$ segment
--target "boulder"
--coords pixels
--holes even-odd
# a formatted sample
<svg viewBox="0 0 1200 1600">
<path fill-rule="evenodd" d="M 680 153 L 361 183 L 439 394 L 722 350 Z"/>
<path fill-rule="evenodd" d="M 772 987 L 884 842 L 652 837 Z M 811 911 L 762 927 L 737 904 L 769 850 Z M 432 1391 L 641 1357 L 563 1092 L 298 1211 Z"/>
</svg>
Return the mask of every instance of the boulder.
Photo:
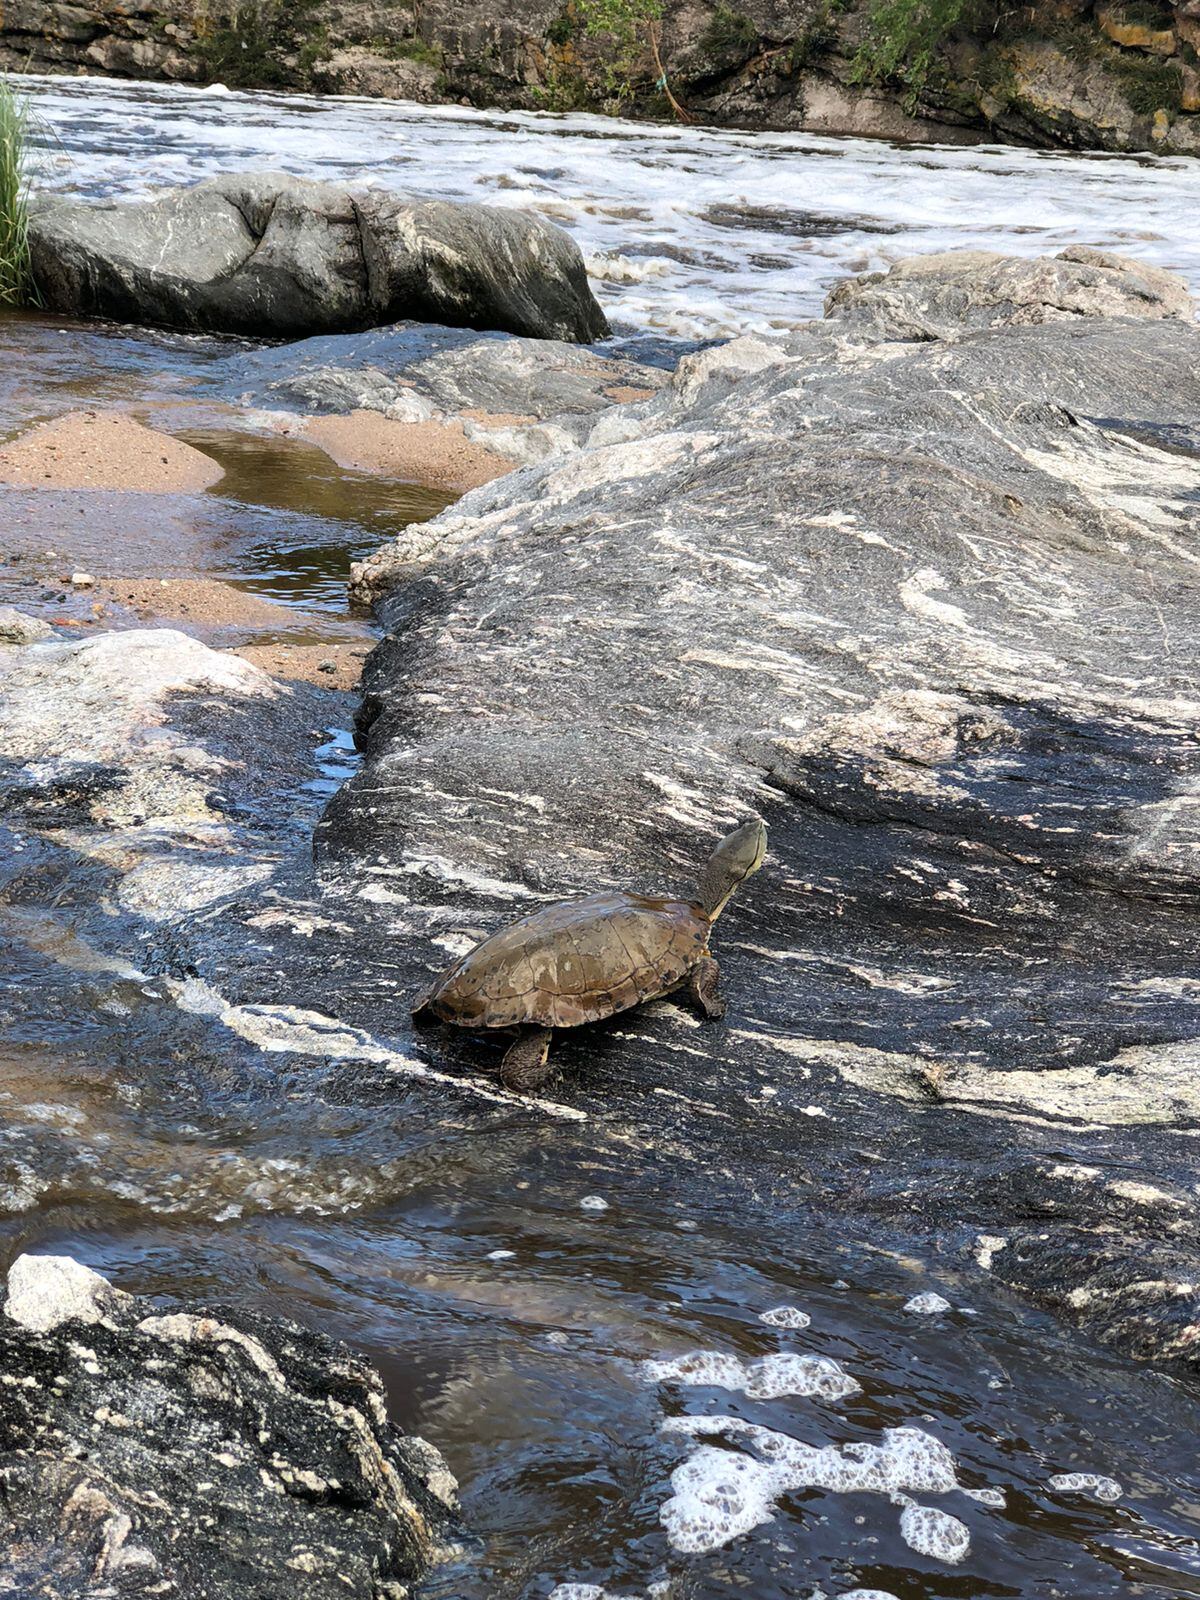
<svg viewBox="0 0 1200 1600">
<path fill-rule="evenodd" d="M 0 1510 L 7 1591 L 62 1600 L 82 1595 L 203 1594 L 209 1600 L 290 1600 L 300 1591 L 310 1600 L 356 1595 L 401 1600 L 413 1580 L 454 1552 L 457 1510 L 454 1481 L 438 1451 L 421 1439 L 404 1437 L 387 1422 L 380 1376 L 343 1347 L 311 1330 L 245 1310 L 164 1305 L 121 1292 L 94 1271 L 66 1256 L 21 1255 L 12 1265 L 0 1328 L 0 1357 L 7 1387 L 0 1425 L 0 1465 L 6 1490 Z"/>
<path fill-rule="evenodd" d="M 0 645 L 24 645 L 49 636 L 52 632 L 50 626 L 41 620 L 31 616 L 8 604 L 0 604 Z"/>
<path fill-rule="evenodd" d="M 1168 318 L 1194 322 L 1196 311 L 1185 280 L 1176 274 L 1117 254 L 1073 245 L 1055 257 L 1019 258 L 988 252 L 949 252 L 901 260 L 885 273 L 867 273 L 844 280 L 826 297 L 826 316 L 884 337 L 907 339 L 945 339 L 988 328 L 1100 317 Z"/>
<path fill-rule="evenodd" d="M 407 318 L 585 343 L 608 332 L 605 319 L 589 288 L 581 255 L 567 234 L 537 215 L 470 204 L 411 200 L 379 190 L 358 191 L 275 173 L 229 175 L 142 201 L 91 203 L 55 196 L 42 199 L 31 216 L 30 241 L 34 272 L 42 299 L 52 311 L 211 332 L 287 338 L 373 327 Z"/>
<path fill-rule="evenodd" d="M 1191 668 L 1200 604 L 1193 571 L 1200 526 L 1200 336 L 1172 283 L 1076 252 L 1062 265 L 971 259 L 897 270 L 879 318 L 833 320 L 773 346 L 757 339 L 687 357 L 660 397 L 598 419 L 583 450 L 482 487 L 435 521 L 405 530 L 368 568 L 387 636 L 368 665 L 359 728 L 364 765 L 331 803 L 316 835 L 328 892 L 388 873 L 408 891 L 388 922 L 390 972 L 417 993 L 442 963 L 445 928 L 487 931 L 547 897 L 618 884 L 678 893 L 720 833 L 751 811 L 770 823 L 769 863 L 724 915 L 713 938 L 731 999 L 725 1027 L 686 1027 L 670 1005 L 626 1025 L 561 1036 L 556 1098 L 622 1124 L 636 1143 L 769 1188 L 790 1175 L 859 1238 L 902 1227 L 963 1263 L 1033 1293 L 1140 1355 L 1194 1363 L 1200 1314 L 1181 1252 L 1200 1216 L 1191 1161 L 1177 1131 L 1196 1127 L 1200 1000 L 1193 972 L 1200 906 L 1200 709 Z M 422 1057 L 468 1070 L 495 1053 L 448 1030 L 420 1036 Z M 1086 316 L 1088 302 L 1151 315 Z M 1010 324 L 970 333 L 971 316 Z"/>
</svg>

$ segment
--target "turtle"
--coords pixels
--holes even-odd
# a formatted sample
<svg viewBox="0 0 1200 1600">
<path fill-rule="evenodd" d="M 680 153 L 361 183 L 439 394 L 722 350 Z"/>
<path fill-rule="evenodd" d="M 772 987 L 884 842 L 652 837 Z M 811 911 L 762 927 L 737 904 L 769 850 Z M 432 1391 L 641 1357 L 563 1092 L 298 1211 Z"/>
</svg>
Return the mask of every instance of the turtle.
<svg viewBox="0 0 1200 1600">
<path fill-rule="evenodd" d="M 719 843 L 704 868 L 693 900 L 658 898 L 627 891 L 602 891 L 550 904 L 486 938 L 446 970 L 412 1007 L 415 1024 L 440 1022 L 475 1030 L 518 1030 L 504 1057 L 499 1075 L 507 1087 L 525 1092 L 536 1088 L 553 1073 L 547 1059 L 554 1031 L 597 1021 L 683 987 L 707 1018 L 719 1018 L 726 1009 L 718 991 L 719 969 L 708 948 L 712 925 L 736 889 L 762 864 L 766 849 L 766 826 L 753 818 Z"/>
</svg>

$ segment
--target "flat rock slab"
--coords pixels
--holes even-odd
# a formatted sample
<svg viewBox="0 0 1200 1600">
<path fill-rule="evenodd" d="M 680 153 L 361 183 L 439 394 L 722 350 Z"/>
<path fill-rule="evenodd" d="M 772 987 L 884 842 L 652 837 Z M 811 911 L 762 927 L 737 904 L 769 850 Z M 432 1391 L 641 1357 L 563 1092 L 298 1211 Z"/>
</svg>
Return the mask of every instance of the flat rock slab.
<svg viewBox="0 0 1200 1600">
<path fill-rule="evenodd" d="M 40 200 L 30 219 L 33 270 L 44 302 L 53 311 L 201 331 L 288 338 L 372 327 L 408 319 L 586 343 L 607 333 L 606 321 L 589 288 L 582 258 L 569 235 L 537 215 L 477 205 L 407 199 L 379 190 L 356 191 L 278 173 L 227 175 L 144 201 L 96 204 L 55 197 Z"/>
<path fill-rule="evenodd" d="M 431 326 L 408 325 L 346 336 L 314 338 L 297 345 L 251 352 L 238 360 L 225 391 L 243 403 L 328 415 L 371 411 L 403 424 L 445 423 L 488 454 L 524 465 L 564 454 L 585 442 L 595 422 L 615 406 L 652 398 L 669 380 L 664 368 L 601 349 L 582 349 L 572 344 Z M 443 451 L 455 448 L 452 439 L 440 443 Z M 421 435 L 413 435 L 413 446 L 420 448 Z"/>
<path fill-rule="evenodd" d="M 1020 258 L 982 251 L 946 252 L 901 260 L 886 272 L 857 275 L 837 284 L 826 300 L 825 315 L 882 337 L 947 339 L 988 328 L 1098 317 L 1195 320 L 1196 310 L 1185 280 L 1176 274 L 1126 256 L 1074 245 L 1054 257 Z"/>
<path fill-rule="evenodd" d="M 204 1594 L 210 1600 L 278 1597 L 405 1596 L 409 1583 L 452 1552 L 457 1512 L 453 1479 L 435 1448 L 388 1425 L 379 1375 L 343 1347 L 306 1328 L 231 1308 L 168 1307 L 124 1293 L 70 1257 L 22 1255 L 10 1268 L 0 1342 L 6 1385 L 0 1431 L 6 1588 L 55 1600 L 82 1595 Z"/>
<path fill-rule="evenodd" d="M 772 824 L 769 864 L 720 923 L 713 943 L 736 996 L 724 1025 L 681 1031 L 666 1012 L 628 1026 L 562 1036 L 563 1096 L 600 1107 L 607 1089 L 648 1139 L 688 1140 L 700 1159 L 816 1185 L 822 1204 L 934 1229 L 944 1243 L 1140 1353 L 1191 1362 L 1200 1320 L 1190 1245 L 1198 1219 L 1189 1134 L 1199 1125 L 1200 995 L 1193 976 L 1200 886 L 1200 707 L 1193 670 L 1200 518 L 1200 419 L 1193 380 L 1200 330 L 1179 319 L 1078 318 L 900 345 L 829 322 L 780 346 L 747 339 L 687 359 L 660 398 L 601 418 L 583 451 L 490 485 L 368 562 L 389 636 L 368 665 L 360 728 L 365 766 L 332 803 L 317 836 L 331 887 L 403 879 L 411 903 L 393 908 L 392 949 L 428 949 L 413 990 L 440 966 L 448 928 L 469 939 L 554 896 L 613 885 L 678 893 L 719 834 L 752 810 Z M 421 1039 L 431 1059 L 470 1061 L 472 1050 L 448 1035 Z M 864 1137 L 885 1156 L 863 1167 Z M 673 1117 L 654 1094 L 681 1096 Z"/>
</svg>

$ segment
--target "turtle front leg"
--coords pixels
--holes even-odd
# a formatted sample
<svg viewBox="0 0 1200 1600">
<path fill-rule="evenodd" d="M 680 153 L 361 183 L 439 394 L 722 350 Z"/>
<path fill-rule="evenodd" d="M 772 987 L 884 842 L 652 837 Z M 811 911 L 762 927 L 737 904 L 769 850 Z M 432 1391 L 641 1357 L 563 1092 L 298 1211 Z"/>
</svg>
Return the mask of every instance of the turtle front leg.
<svg viewBox="0 0 1200 1600">
<path fill-rule="evenodd" d="M 502 1083 L 510 1089 L 526 1092 L 539 1088 L 555 1071 L 548 1063 L 548 1053 L 553 1031 L 546 1028 L 529 1027 L 523 1030 L 504 1056 L 500 1073 Z"/>
<path fill-rule="evenodd" d="M 708 1019 L 717 1019 L 725 1015 L 726 1005 L 719 992 L 719 966 L 711 956 L 705 956 L 698 961 L 689 974 L 687 989 L 690 998 Z"/>
</svg>

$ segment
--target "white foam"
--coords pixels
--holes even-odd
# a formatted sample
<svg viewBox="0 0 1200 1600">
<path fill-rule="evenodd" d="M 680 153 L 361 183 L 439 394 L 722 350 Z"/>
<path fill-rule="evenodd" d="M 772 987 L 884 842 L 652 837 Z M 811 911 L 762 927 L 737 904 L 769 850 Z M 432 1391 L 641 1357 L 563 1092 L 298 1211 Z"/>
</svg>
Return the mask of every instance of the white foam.
<svg viewBox="0 0 1200 1600">
<path fill-rule="evenodd" d="M 1064 1473 L 1052 1475 L 1049 1480 L 1050 1488 L 1060 1492 L 1074 1492 L 1087 1493 L 1097 1500 L 1111 1504 L 1123 1496 L 1123 1488 L 1117 1481 L 1104 1475 L 1085 1473 Z"/>
<path fill-rule="evenodd" d="M 783 1305 L 760 1313 L 759 1320 L 770 1326 L 789 1329 L 800 1330 L 810 1327 L 811 1319 L 808 1314 L 793 1306 Z"/>
<path fill-rule="evenodd" d="M 770 1354 L 747 1361 L 735 1355 L 716 1352 L 694 1351 L 674 1359 L 646 1361 L 641 1368 L 646 1382 L 677 1382 L 687 1386 L 717 1387 L 744 1393 L 748 1398 L 773 1399 L 788 1396 L 812 1397 L 832 1401 L 858 1392 L 861 1386 L 833 1358 L 788 1352 Z"/>
<path fill-rule="evenodd" d="M 543 212 L 567 229 L 593 263 L 604 307 L 616 323 L 697 338 L 790 328 L 817 314 L 832 282 L 847 272 L 881 268 L 897 257 L 953 248 L 1044 254 L 1076 242 L 1114 249 L 1182 272 L 1200 287 L 1200 232 L 1192 225 L 1200 200 L 1200 165 L 1191 159 L 1109 155 L 1084 161 L 1074 153 L 999 147 L 923 146 L 919 158 L 884 142 L 792 132 L 750 134 L 688 126 L 656 126 L 582 114 L 545 116 L 350 98 L 236 94 L 218 102 L 184 86 L 26 75 L 21 83 L 52 135 L 35 171 L 39 186 L 110 197 L 241 169 L 266 168 L 337 181 L 368 182 L 424 197 L 478 201 Z M 819 217 L 811 228 L 812 196 L 819 196 Z"/>
<path fill-rule="evenodd" d="M 595 1212 L 602 1212 L 610 1209 L 609 1202 L 599 1195 L 586 1195 L 579 1202 L 581 1208 L 587 1210 Z"/>
<path fill-rule="evenodd" d="M 948 1564 L 958 1564 L 965 1558 L 970 1546 L 969 1531 L 963 1523 L 942 1509 L 913 1504 L 905 1507 L 901 1514 L 900 1529 L 904 1541 L 918 1553 Z"/>
<path fill-rule="evenodd" d="M 951 1303 L 937 1292 L 924 1292 L 909 1299 L 905 1304 L 903 1309 L 908 1313 L 928 1315 L 944 1313 L 953 1309 Z"/>
<path fill-rule="evenodd" d="M 818 1488 L 834 1493 L 867 1493 L 883 1496 L 902 1508 L 901 1532 L 911 1547 L 948 1564 L 960 1563 L 969 1547 L 969 1530 L 946 1512 L 913 1504 L 909 1493 L 946 1494 L 959 1488 L 953 1455 L 938 1439 L 913 1426 L 885 1429 L 878 1444 L 864 1442 L 814 1447 L 784 1433 L 730 1416 L 672 1418 L 663 1423 L 663 1432 L 698 1437 L 721 1435 L 746 1442 L 757 1458 L 702 1444 L 671 1477 L 672 1494 L 660 1513 L 671 1543 L 685 1553 L 703 1553 L 720 1547 L 772 1518 L 777 1500 L 800 1488 Z"/>
</svg>

